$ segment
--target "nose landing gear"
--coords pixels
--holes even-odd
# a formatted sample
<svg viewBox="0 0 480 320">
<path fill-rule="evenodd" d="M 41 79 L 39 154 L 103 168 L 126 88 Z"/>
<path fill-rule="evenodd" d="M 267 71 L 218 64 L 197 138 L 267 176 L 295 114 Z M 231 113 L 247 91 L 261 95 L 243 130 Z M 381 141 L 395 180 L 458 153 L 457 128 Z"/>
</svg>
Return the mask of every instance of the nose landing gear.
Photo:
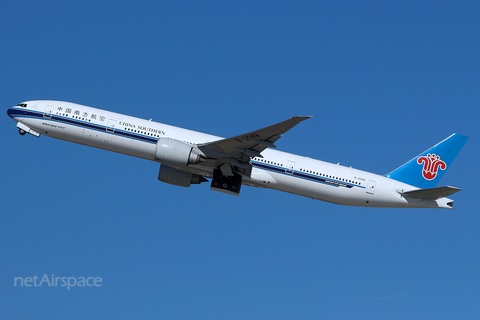
<svg viewBox="0 0 480 320">
<path fill-rule="evenodd" d="M 40 133 L 39 133 L 27 126 L 21 122 L 19 122 L 18 121 L 17 126 L 19 129 L 19 134 L 23 136 L 24 135 L 27 133 L 31 134 L 36 137 L 39 137 L 40 135 Z"/>
</svg>

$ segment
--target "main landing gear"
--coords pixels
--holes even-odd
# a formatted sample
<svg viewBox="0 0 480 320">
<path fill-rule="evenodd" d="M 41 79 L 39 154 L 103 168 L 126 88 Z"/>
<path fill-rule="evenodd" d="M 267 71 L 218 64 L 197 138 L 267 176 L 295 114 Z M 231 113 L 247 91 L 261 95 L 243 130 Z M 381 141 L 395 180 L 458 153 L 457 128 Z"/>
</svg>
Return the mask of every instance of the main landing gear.
<svg viewBox="0 0 480 320">
<path fill-rule="evenodd" d="M 19 129 L 19 134 L 23 136 L 24 135 L 26 134 L 26 131 L 22 129 Z"/>
<path fill-rule="evenodd" d="M 221 170 L 216 168 L 213 172 L 213 177 L 211 185 L 211 190 L 217 191 L 229 194 L 238 196 L 239 194 L 242 183 L 242 176 L 235 172 L 231 172 L 234 174 L 231 176 L 224 176 L 221 171 Z"/>
</svg>

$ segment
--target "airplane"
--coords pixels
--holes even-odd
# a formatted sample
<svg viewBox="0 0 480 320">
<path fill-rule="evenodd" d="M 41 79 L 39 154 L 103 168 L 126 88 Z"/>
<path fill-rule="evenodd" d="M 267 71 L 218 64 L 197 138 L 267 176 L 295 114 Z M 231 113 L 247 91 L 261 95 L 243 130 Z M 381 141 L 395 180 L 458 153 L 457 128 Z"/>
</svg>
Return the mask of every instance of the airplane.
<svg viewBox="0 0 480 320">
<path fill-rule="evenodd" d="M 229 138 L 225 138 L 99 109 L 68 102 L 44 100 L 23 102 L 8 109 L 7 114 L 16 121 L 20 135 L 30 134 L 37 137 L 41 135 L 154 161 L 161 163 L 157 180 L 173 185 L 185 187 L 206 182 L 211 178 L 210 189 L 216 191 L 238 196 L 242 185 L 273 189 L 340 205 L 367 207 L 408 208 L 453 208 L 453 201 L 447 197 L 461 189 L 449 186 L 436 187 L 438 182 L 469 138 L 460 134 L 453 134 L 447 138 L 386 175 L 381 175 L 276 150 L 275 142 L 285 133 L 311 116 L 294 117 L 261 129 Z"/>
</svg>

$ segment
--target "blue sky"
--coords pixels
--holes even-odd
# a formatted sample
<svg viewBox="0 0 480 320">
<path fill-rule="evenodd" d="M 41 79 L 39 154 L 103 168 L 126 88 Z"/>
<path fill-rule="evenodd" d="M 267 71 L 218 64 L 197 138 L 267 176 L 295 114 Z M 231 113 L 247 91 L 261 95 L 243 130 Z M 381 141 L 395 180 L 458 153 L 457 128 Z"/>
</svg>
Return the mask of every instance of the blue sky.
<svg viewBox="0 0 480 320">
<path fill-rule="evenodd" d="M 479 213 L 474 201 L 478 195 L 478 107 L 480 100 L 480 26 L 478 2 L 412 1 L 393 2 L 375 1 L 235 2 L 187 1 L 163 2 L 135 1 L 6 1 L 0 3 L 0 91 L 4 110 L 23 101 L 38 99 L 66 100 L 226 137 L 252 131 L 297 115 L 314 116 L 288 132 L 276 143 L 279 149 L 384 175 L 456 131 L 471 137 L 440 183 L 464 189 L 453 196 L 456 210 L 384 209 L 343 207 L 275 191 L 244 187 L 239 198 L 211 191 L 206 184 L 185 189 L 157 182 L 159 164 L 44 137 L 20 136 L 14 122 L 5 114 L 0 118 L 3 135 L 0 235 L 0 319 L 56 318 L 269 319 L 477 319 L 480 315 Z M 66 277 L 102 277 L 102 287 L 14 287 L 14 277 L 41 277 L 45 274 Z"/>
</svg>

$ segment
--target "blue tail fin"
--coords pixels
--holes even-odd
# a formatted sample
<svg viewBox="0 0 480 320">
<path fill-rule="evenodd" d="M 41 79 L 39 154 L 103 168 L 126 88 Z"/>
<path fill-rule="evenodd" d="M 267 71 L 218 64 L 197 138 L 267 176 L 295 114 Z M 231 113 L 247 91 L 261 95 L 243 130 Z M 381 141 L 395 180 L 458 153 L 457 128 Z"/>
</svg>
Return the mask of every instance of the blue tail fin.
<svg viewBox="0 0 480 320">
<path fill-rule="evenodd" d="M 435 187 L 437 183 L 441 178 L 447 169 L 453 161 L 468 139 L 466 136 L 458 134 L 454 134 L 437 144 L 390 173 L 386 176 L 392 179 L 399 181 L 421 188 L 430 188 Z"/>
</svg>

